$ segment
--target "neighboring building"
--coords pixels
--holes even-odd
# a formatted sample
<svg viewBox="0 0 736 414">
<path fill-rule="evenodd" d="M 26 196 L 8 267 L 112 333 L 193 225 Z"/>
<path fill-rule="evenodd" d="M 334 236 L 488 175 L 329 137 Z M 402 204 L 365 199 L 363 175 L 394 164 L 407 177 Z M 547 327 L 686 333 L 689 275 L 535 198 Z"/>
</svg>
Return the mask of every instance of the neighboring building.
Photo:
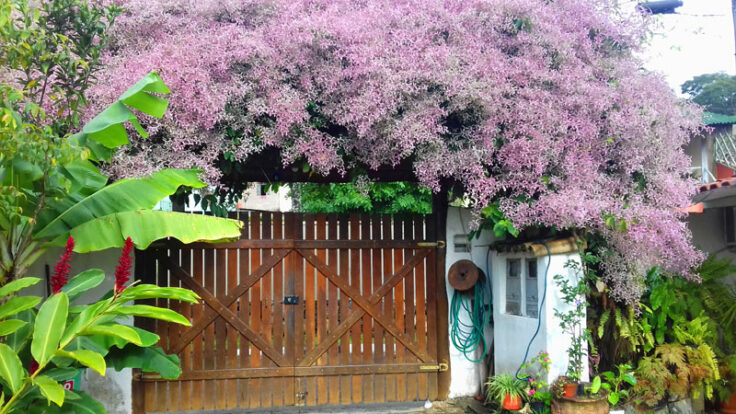
<svg viewBox="0 0 736 414">
<path fill-rule="evenodd" d="M 292 199 L 289 194 L 290 190 L 289 185 L 280 185 L 275 193 L 268 185 L 263 183 L 253 183 L 243 194 L 242 198 L 237 202 L 237 209 L 286 212 L 292 211 L 293 207 Z"/>
<path fill-rule="evenodd" d="M 736 178 L 734 174 L 736 167 L 736 116 L 709 113 L 705 113 L 704 122 L 711 130 L 692 139 L 686 151 L 692 157 L 693 175 L 701 181 L 697 193 L 693 198 L 694 205 L 689 208 L 690 215 L 688 221 L 696 245 L 708 254 L 719 253 L 732 254 L 732 250 L 736 251 L 736 227 L 734 219 L 736 218 Z"/>
</svg>

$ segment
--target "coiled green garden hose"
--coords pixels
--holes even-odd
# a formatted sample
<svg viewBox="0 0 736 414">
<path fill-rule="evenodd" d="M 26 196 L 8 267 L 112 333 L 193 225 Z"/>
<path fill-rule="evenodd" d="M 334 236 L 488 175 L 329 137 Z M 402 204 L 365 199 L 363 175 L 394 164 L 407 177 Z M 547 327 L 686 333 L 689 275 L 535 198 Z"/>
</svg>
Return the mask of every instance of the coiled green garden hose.
<svg viewBox="0 0 736 414">
<path fill-rule="evenodd" d="M 487 344 L 484 335 L 484 328 L 489 324 L 491 311 L 486 306 L 488 296 L 485 279 L 480 278 L 474 287 L 474 290 L 472 298 L 464 292 L 455 291 L 452 298 L 450 310 L 451 340 L 456 349 L 460 350 L 468 361 L 476 363 L 482 361 L 485 357 L 488 351 Z M 482 353 L 480 357 L 475 359 L 470 356 L 482 345 Z M 470 324 L 465 323 L 461 319 L 461 311 L 470 317 Z"/>
</svg>

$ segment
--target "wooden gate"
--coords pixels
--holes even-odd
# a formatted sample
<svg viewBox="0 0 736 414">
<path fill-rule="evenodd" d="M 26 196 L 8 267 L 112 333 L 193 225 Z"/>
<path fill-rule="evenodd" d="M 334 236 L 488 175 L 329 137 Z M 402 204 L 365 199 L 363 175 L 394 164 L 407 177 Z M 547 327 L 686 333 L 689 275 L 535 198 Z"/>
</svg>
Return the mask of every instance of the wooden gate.
<svg viewBox="0 0 736 414">
<path fill-rule="evenodd" d="M 232 243 L 183 245 L 170 243 L 154 246 L 136 257 L 137 278 L 146 282 L 192 289 L 203 298 L 199 305 L 160 300 L 158 304 L 179 311 L 193 322 L 190 328 L 156 321 L 145 326 L 161 336 L 160 346 L 181 359 L 182 374 L 178 380 L 164 380 L 152 374 L 137 374 L 134 381 L 135 411 L 142 413 L 211 410 L 242 410 L 293 405 L 345 405 L 359 403 L 426 400 L 446 396 L 448 361 L 447 332 L 446 297 L 444 293 L 444 258 L 439 259 L 434 217 L 394 218 L 387 216 L 349 216 L 254 212 L 240 212 L 239 217 L 245 224 L 241 240 Z"/>
</svg>

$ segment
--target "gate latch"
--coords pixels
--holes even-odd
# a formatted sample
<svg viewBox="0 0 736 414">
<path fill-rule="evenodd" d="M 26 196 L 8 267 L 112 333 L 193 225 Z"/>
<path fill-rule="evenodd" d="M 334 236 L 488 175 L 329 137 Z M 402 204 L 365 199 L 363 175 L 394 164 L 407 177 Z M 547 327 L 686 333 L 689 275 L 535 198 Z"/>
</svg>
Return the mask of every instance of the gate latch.
<svg viewBox="0 0 736 414">
<path fill-rule="evenodd" d="M 298 305 L 299 303 L 299 296 L 285 296 L 283 301 L 284 305 Z"/>
</svg>

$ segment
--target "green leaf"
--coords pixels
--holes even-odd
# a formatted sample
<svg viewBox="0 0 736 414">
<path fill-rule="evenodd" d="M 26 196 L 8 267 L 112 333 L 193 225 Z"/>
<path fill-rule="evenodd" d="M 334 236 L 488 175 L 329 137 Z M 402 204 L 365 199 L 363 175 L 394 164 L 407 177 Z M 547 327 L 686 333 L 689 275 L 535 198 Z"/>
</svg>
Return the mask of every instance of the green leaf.
<svg viewBox="0 0 736 414">
<path fill-rule="evenodd" d="M 597 394 L 599 391 L 601 387 L 601 378 L 598 376 L 596 376 L 593 380 L 591 386 L 591 393 L 593 394 Z"/>
<path fill-rule="evenodd" d="M 44 406 L 37 404 L 30 406 L 30 414 L 66 414 L 70 413 L 79 414 L 106 414 L 106 411 L 103 405 L 85 393 L 80 391 L 76 391 L 72 392 L 79 398 L 73 398 L 67 389 L 67 396 L 62 407 L 53 406 Z"/>
<path fill-rule="evenodd" d="M 7 302 L 0 307 L 0 319 L 6 318 L 9 316 L 17 314 L 20 312 L 33 308 L 41 302 L 41 298 L 33 296 L 16 296 L 10 298 Z"/>
<path fill-rule="evenodd" d="M 66 381 L 75 377 L 79 373 L 80 369 L 71 367 L 67 367 L 65 368 L 53 368 L 43 372 L 44 374 L 49 377 L 56 381 Z"/>
<path fill-rule="evenodd" d="M 84 350 L 68 351 L 58 350 L 55 354 L 56 356 L 64 358 L 71 358 L 101 374 L 99 375 L 105 376 L 106 364 L 103 356 L 91 350 Z"/>
<path fill-rule="evenodd" d="M 226 219 L 203 215 L 146 210 L 132 212 L 116 213 L 87 222 L 73 229 L 70 234 L 78 242 L 75 246 L 75 251 L 80 252 L 96 251 L 116 247 L 122 247 L 126 237 L 131 237 L 137 248 L 142 250 L 146 248 L 154 241 L 170 237 L 175 238 L 186 244 L 201 241 L 210 241 L 215 242 L 236 239 L 240 237 L 242 223 L 237 220 Z M 63 238 L 58 241 L 63 242 Z"/>
<path fill-rule="evenodd" d="M 0 376 L 4 381 L 6 385 L 13 393 L 17 393 L 20 389 L 23 381 L 26 376 L 26 372 L 22 366 L 20 359 L 14 350 L 7 345 L 0 343 Z"/>
<path fill-rule="evenodd" d="M 94 325 L 80 332 L 80 335 L 105 335 L 119 338 L 131 343 L 141 346 L 142 344 L 139 334 L 133 328 L 120 324 L 111 324 L 107 325 Z"/>
<path fill-rule="evenodd" d="M 162 320 L 187 326 L 191 326 L 190 320 L 170 309 L 163 308 L 147 305 L 131 305 L 129 306 L 120 306 L 111 310 L 110 313 L 122 315 L 131 315 L 139 317 L 144 317 Z"/>
<path fill-rule="evenodd" d="M 21 320 L 15 319 L 9 319 L 4 321 L 0 321 L 0 336 L 5 336 L 15 332 L 19 329 L 28 324 L 26 322 Z"/>
<path fill-rule="evenodd" d="M 171 299 L 178 300 L 190 303 L 197 303 L 200 298 L 196 293 L 188 289 L 173 287 L 162 287 L 150 284 L 140 284 L 125 289 L 121 295 L 121 300 L 131 301 L 136 300 L 161 298 L 162 299 Z"/>
<path fill-rule="evenodd" d="M 33 330 L 33 326 L 35 322 L 36 313 L 36 309 L 28 309 L 15 315 L 12 319 L 26 322 L 26 324 L 13 333 L 7 336 L 6 343 L 17 352 L 20 352 L 26 345 L 31 337 Z"/>
<path fill-rule="evenodd" d="M 197 177 L 200 171 L 194 170 L 165 169 L 154 173 L 149 177 L 123 179 L 105 187 L 79 201 L 47 223 L 39 222 L 39 230 L 35 233 L 34 238 L 53 238 L 63 235 L 76 227 L 92 220 L 116 213 L 151 209 L 162 199 L 174 193 L 181 185 L 197 188 L 205 186 Z"/>
<path fill-rule="evenodd" d="M 89 290 L 99 285 L 104 281 L 105 275 L 103 271 L 98 269 L 89 269 L 78 274 L 69 280 L 67 284 L 61 290 L 68 295 L 70 302 L 77 298 L 80 294 Z"/>
<path fill-rule="evenodd" d="M 624 381 L 632 386 L 637 384 L 637 381 L 634 375 L 630 374 L 626 374 L 621 377 L 623 381 Z"/>
<path fill-rule="evenodd" d="M 58 406 L 61 407 L 64 402 L 65 393 L 63 388 L 57 381 L 44 375 L 40 375 L 35 377 L 33 381 L 34 385 L 38 386 L 41 391 L 42 395 L 47 398 L 48 401 L 53 402 Z"/>
<path fill-rule="evenodd" d="M 615 406 L 618 402 L 620 398 L 619 394 L 614 392 L 609 394 L 608 399 L 609 403 L 611 406 Z"/>
<path fill-rule="evenodd" d="M 178 356 L 174 355 L 167 355 L 160 347 L 138 347 L 134 345 L 129 345 L 122 349 L 113 349 L 108 356 L 110 363 L 116 370 L 120 370 L 124 368 L 138 368 L 145 372 L 158 372 L 162 378 L 169 379 L 177 379 L 181 374 L 180 362 Z"/>
<path fill-rule="evenodd" d="M 58 346 L 62 335 L 66 326 L 66 322 L 68 307 L 68 298 L 65 293 L 61 292 L 49 298 L 41 307 L 36 318 L 31 346 L 31 352 L 33 356 L 40 365 L 45 365 L 52 357 Z"/>
<path fill-rule="evenodd" d="M 13 281 L 8 283 L 0 288 L 0 298 L 4 297 L 21 289 L 37 284 L 40 280 L 39 278 L 29 277 L 25 277 Z"/>
<path fill-rule="evenodd" d="M 79 334 L 92 320 L 99 316 L 102 311 L 111 303 L 112 299 L 107 299 L 93 304 L 84 306 L 82 311 L 76 316 L 68 326 L 61 339 L 61 343 L 66 343 L 71 340 L 74 336 Z"/>
<path fill-rule="evenodd" d="M 60 169 L 61 174 L 69 180 L 72 184 L 68 192 L 80 194 L 84 196 L 91 194 L 102 188 L 107 183 L 108 178 L 99 172 L 96 166 L 88 160 L 77 160 L 66 164 Z"/>
<path fill-rule="evenodd" d="M 160 338 L 158 335 L 140 328 L 133 326 L 130 327 L 136 331 L 141 339 L 141 345 L 139 346 L 146 347 L 153 346 L 159 342 Z"/>
<path fill-rule="evenodd" d="M 114 103 L 86 124 L 80 133 L 74 135 L 75 141 L 82 142 L 91 139 L 108 148 L 115 148 L 129 142 L 125 126 L 125 122 L 130 122 L 144 138 L 148 136 L 141 126 L 135 114 L 128 106 L 155 117 L 162 117 L 166 110 L 168 103 L 168 98 L 157 97 L 151 93 L 167 94 L 171 92 L 155 71 L 150 73 L 130 88 Z"/>
</svg>

